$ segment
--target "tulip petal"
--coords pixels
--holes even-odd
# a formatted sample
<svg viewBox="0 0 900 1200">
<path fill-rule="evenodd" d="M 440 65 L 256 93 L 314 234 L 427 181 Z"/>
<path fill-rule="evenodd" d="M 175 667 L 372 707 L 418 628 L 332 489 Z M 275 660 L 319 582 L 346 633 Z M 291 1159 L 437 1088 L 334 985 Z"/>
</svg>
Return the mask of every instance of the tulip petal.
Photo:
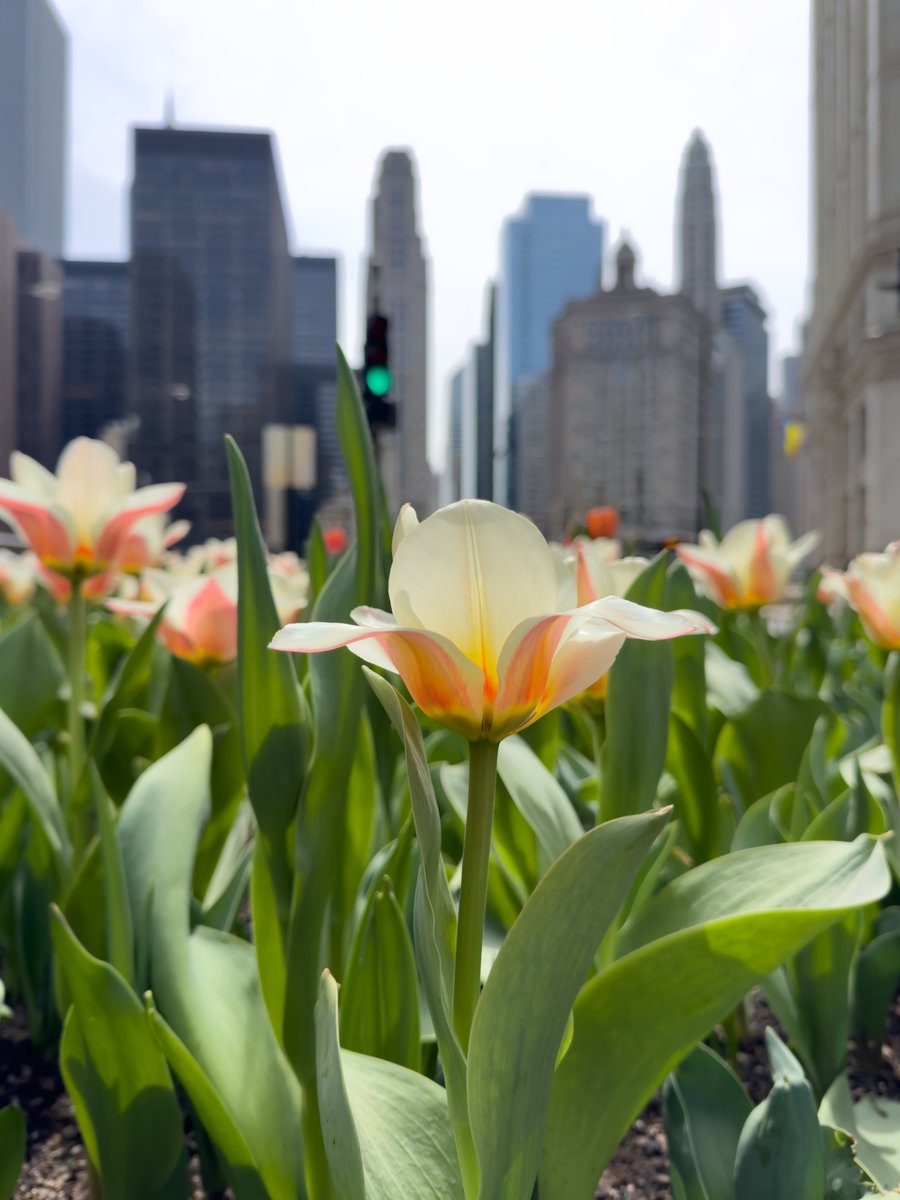
<svg viewBox="0 0 900 1200">
<path fill-rule="evenodd" d="M 80 436 L 67 444 L 61 455 L 57 467 L 57 503 L 71 515 L 78 543 L 93 548 L 96 528 L 110 508 L 115 504 L 120 495 L 118 468 L 121 464 L 118 455 L 112 447 L 101 441 Z"/>
<path fill-rule="evenodd" d="M 163 543 L 167 550 L 182 540 L 190 531 L 192 524 L 189 520 L 182 519 L 174 522 L 166 527 Z"/>
<path fill-rule="evenodd" d="M 0 517 L 9 521 L 42 561 L 49 561 L 62 564 L 71 562 L 75 549 L 73 535 L 63 514 L 53 509 L 16 484 L 5 480 L 0 480 Z"/>
<path fill-rule="evenodd" d="M 821 539 L 819 531 L 810 531 L 796 540 L 788 547 L 787 556 L 789 564 L 792 569 L 801 563 L 818 545 Z"/>
<path fill-rule="evenodd" d="M 748 578 L 745 600 L 750 604 L 760 604 L 777 599 L 786 581 L 786 570 L 776 571 L 774 548 L 772 544 L 772 531 L 773 523 L 771 518 L 757 522 L 754 536 L 753 549 L 750 557 Z M 782 556 L 782 562 L 786 569 L 786 561 Z"/>
<path fill-rule="evenodd" d="M 185 490 L 185 485 L 180 483 L 153 485 L 139 489 L 118 500 L 106 515 L 106 520 L 97 538 L 96 557 L 103 562 L 115 562 L 129 532 L 140 518 L 148 514 L 165 512 L 179 502 Z"/>
<path fill-rule="evenodd" d="M 402 627 L 427 629 L 446 638 L 491 677 L 496 675 L 496 664 L 507 637 L 523 620 L 555 610 L 558 590 L 553 555 L 536 526 L 522 516 L 489 502 L 466 500 L 443 508 L 406 533 L 396 551 L 389 582 L 391 609 Z"/>
<path fill-rule="evenodd" d="M 55 501 L 58 489 L 58 481 L 54 475 L 34 459 L 20 451 L 13 451 L 10 456 L 10 474 L 12 480 L 35 498 L 40 498 L 49 504 Z"/>
<path fill-rule="evenodd" d="M 195 656 L 204 660 L 221 663 L 233 661 L 237 654 L 237 606 L 235 598 L 226 592 L 217 578 L 209 576 L 201 587 L 195 591 L 185 612 L 182 630 L 193 644 Z"/>
<path fill-rule="evenodd" d="M 407 534 L 419 525 L 417 513 L 411 504 L 405 503 L 401 508 L 395 524 L 392 539 L 392 557 L 395 557 L 399 546 Z"/>
<path fill-rule="evenodd" d="M 686 545 L 682 544 L 675 547 L 678 556 L 708 588 L 716 602 L 725 608 L 737 606 L 740 602 L 741 596 L 739 585 L 728 564 L 724 562 L 718 551 L 696 545 Z"/>
<path fill-rule="evenodd" d="M 368 610 L 369 624 L 364 626 L 319 622 L 301 623 L 287 626 L 277 633 L 269 644 L 271 649 L 314 653 L 344 646 L 364 661 L 400 675 L 419 707 L 439 722 L 470 737 L 480 737 L 484 714 L 485 679 L 482 671 L 445 638 L 425 630 L 399 628 L 389 613 L 384 626 L 377 625 L 376 610 Z"/>
<path fill-rule="evenodd" d="M 686 610 L 663 611 L 647 607 L 616 596 L 609 596 L 596 601 L 579 611 L 590 612 L 592 620 L 607 623 L 630 637 L 646 640 L 664 640 L 695 633 L 716 633 L 716 626 L 700 614 Z"/>
</svg>

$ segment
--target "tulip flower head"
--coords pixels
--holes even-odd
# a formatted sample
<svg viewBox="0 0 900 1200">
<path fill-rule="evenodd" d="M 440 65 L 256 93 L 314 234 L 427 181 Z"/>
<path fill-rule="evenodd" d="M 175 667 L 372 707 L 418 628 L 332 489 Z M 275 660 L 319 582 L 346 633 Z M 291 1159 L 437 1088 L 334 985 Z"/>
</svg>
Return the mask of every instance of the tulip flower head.
<svg viewBox="0 0 900 1200">
<path fill-rule="evenodd" d="M 874 644 L 886 650 L 900 650 L 900 542 L 893 542 L 881 553 L 868 552 L 858 555 L 850 563 L 845 573 L 824 568 L 820 594 L 824 590 L 829 598 L 838 597 L 845 599 L 859 616 L 867 635 Z"/>
<path fill-rule="evenodd" d="M 400 675 L 419 707 L 434 720 L 472 740 L 500 741 L 584 690 L 608 670 L 626 637 L 661 639 L 709 629 L 695 614 L 661 613 L 612 596 L 566 609 L 570 589 L 561 581 L 552 551 L 536 527 L 522 516 L 489 502 L 466 500 L 444 507 L 420 523 L 408 505 L 400 513 L 394 535 L 394 555 L 388 583 L 391 613 L 363 606 L 352 611 L 353 625 L 313 622 L 286 626 L 270 642 L 273 649 L 301 652 L 320 652 L 344 646 L 369 663 Z"/>
<path fill-rule="evenodd" d="M 139 574 L 148 568 L 159 566 L 163 560 L 165 553 L 183 539 L 191 529 L 191 521 L 183 520 L 167 523 L 165 515 L 160 513 L 140 518 L 127 535 L 120 554 L 118 566 L 121 571 L 128 574 Z"/>
<path fill-rule="evenodd" d="M 679 544 L 676 549 L 679 558 L 685 563 L 694 579 L 724 609 L 752 609 L 784 599 L 791 573 L 818 543 L 819 534 L 809 533 L 792 543 L 784 518 L 771 514 L 760 520 L 749 520 L 738 523 L 719 542 L 709 530 L 702 531 L 698 545 Z"/>
<path fill-rule="evenodd" d="M 28 603 L 34 595 L 36 588 L 36 574 L 37 564 L 34 555 L 30 553 L 18 553 L 5 549 L 0 549 L 0 596 L 11 606 L 15 607 Z"/>
<path fill-rule="evenodd" d="M 132 463 L 122 463 L 114 450 L 104 442 L 81 437 L 69 443 L 61 454 L 55 476 L 27 455 L 14 451 L 10 458 L 11 480 L 0 479 L 0 518 L 10 523 L 48 571 L 73 583 L 115 571 L 127 539 L 137 522 L 146 515 L 165 512 L 176 504 L 183 494 L 184 484 L 159 484 L 135 490 L 135 469 Z"/>
</svg>

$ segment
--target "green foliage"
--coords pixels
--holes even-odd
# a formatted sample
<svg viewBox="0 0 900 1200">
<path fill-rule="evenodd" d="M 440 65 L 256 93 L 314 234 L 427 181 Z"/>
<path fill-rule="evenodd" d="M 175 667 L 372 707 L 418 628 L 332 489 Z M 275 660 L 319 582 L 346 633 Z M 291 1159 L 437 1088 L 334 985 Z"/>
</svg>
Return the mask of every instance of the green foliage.
<svg viewBox="0 0 900 1200">
<path fill-rule="evenodd" d="M 12 1200 L 15 1188 L 26 1153 L 26 1126 L 23 1113 L 18 1107 L 8 1106 L 0 1110 L 0 1200 Z"/>
</svg>

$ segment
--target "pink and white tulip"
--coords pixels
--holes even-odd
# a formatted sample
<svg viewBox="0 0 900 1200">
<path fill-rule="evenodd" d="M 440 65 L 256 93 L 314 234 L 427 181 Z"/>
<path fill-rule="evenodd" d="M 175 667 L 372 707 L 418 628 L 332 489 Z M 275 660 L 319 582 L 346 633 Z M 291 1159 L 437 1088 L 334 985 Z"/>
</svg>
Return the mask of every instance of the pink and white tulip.
<svg viewBox="0 0 900 1200">
<path fill-rule="evenodd" d="M 882 553 L 870 552 L 860 554 L 851 561 L 845 573 L 824 568 L 820 596 L 824 590 L 829 599 L 836 597 L 844 598 L 859 616 L 867 635 L 875 645 L 887 650 L 900 650 L 900 542 L 893 542 Z"/>
<path fill-rule="evenodd" d="M 676 549 L 679 558 L 685 563 L 694 580 L 724 609 L 750 609 L 784 600 L 791 573 L 819 542 L 819 534 L 812 531 L 792 543 L 787 526 L 782 516 L 770 515 L 762 519 L 743 521 L 734 526 L 719 542 L 709 530 L 702 531 L 698 545 L 680 544 Z"/>
<path fill-rule="evenodd" d="M 653 640 L 707 631 L 709 627 L 694 614 L 657 612 L 613 596 L 569 608 L 570 590 L 560 578 L 553 553 L 536 527 L 522 516 L 489 502 L 467 500 L 448 506 L 419 523 L 409 505 L 401 512 L 394 535 L 394 556 L 388 584 L 392 613 L 364 607 L 352 611 L 353 625 L 316 622 L 286 626 L 270 642 L 273 649 L 301 652 L 321 652 L 345 646 L 363 660 L 400 675 L 419 707 L 434 720 L 474 741 L 485 739 L 496 742 L 522 728 L 579 693 L 607 672 L 627 636 Z"/>
<path fill-rule="evenodd" d="M 129 462 L 121 462 L 115 451 L 104 442 L 78 437 L 64 448 L 54 475 L 29 457 L 15 450 L 10 459 L 11 480 L 0 479 L 0 518 L 8 522 L 35 553 L 46 570 L 73 583 L 115 571 L 130 533 L 142 517 L 167 511 L 178 502 L 184 491 L 183 483 L 158 484 L 136 490 L 135 467 Z"/>
<path fill-rule="evenodd" d="M 139 574 L 149 568 L 158 566 L 162 563 L 165 553 L 182 540 L 191 529 L 191 521 L 183 520 L 168 523 L 165 514 L 157 513 L 140 518 L 131 529 L 124 541 L 118 563 L 119 569 L 128 574 Z"/>
<path fill-rule="evenodd" d="M 28 552 L 18 553 L 5 549 L 0 549 L 0 594 L 9 605 L 16 607 L 28 603 L 35 593 L 37 582 L 37 561 L 34 555 Z"/>
</svg>

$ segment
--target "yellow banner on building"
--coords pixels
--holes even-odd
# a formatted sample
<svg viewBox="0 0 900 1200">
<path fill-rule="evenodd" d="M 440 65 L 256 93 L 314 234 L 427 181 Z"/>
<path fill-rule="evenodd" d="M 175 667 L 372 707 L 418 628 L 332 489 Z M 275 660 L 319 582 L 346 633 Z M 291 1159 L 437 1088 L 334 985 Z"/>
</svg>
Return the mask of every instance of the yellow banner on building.
<svg viewBox="0 0 900 1200">
<path fill-rule="evenodd" d="M 785 421 L 783 431 L 783 446 L 785 457 L 789 459 L 794 457 L 804 445 L 807 434 L 807 428 L 805 423 L 800 421 Z"/>
</svg>

